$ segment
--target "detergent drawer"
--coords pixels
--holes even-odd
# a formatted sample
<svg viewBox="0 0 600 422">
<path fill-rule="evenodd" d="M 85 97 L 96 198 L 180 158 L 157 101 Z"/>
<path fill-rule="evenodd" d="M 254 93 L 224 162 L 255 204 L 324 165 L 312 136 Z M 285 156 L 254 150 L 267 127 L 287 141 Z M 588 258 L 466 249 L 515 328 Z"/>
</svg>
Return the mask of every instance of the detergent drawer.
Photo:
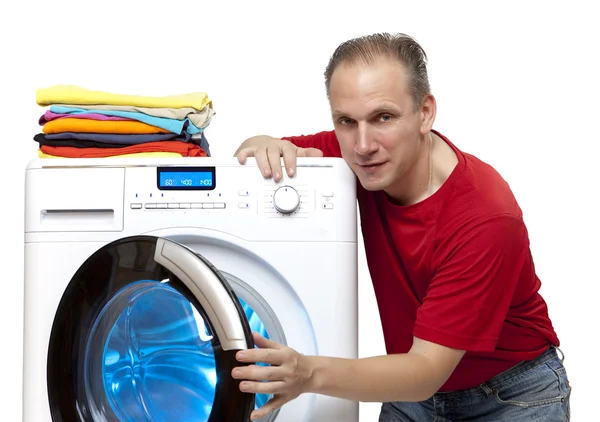
<svg viewBox="0 0 600 422">
<path fill-rule="evenodd" d="M 123 199 L 125 168 L 74 168 L 53 168 L 29 169 L 26 174 L 25 223 L 25 232 L 82 232 L 123 231 Z"/>
</svg>

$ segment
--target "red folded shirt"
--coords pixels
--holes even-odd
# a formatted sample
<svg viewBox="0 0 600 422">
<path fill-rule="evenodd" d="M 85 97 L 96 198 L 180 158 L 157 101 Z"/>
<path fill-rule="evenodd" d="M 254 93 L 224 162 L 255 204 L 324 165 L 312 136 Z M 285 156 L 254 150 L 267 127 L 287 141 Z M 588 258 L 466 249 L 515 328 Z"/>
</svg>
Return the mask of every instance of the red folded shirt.
<svg viewBox="0 0 600 422">
<path fill-rule="evenodd" d="M 97 158 L 147 152 L 173 152 L 178 153 L 185 157 L 207 157 L 206 151 L 198 145 L 189 142 L 175 141 L 158 141 L 132 145 L 119 148 L 96 148 L 92 147 L 81 148 L 66 146 L 57 146 L 41 145 L 40 150 L 46 154 L 69 158 Z"/>
</svg>

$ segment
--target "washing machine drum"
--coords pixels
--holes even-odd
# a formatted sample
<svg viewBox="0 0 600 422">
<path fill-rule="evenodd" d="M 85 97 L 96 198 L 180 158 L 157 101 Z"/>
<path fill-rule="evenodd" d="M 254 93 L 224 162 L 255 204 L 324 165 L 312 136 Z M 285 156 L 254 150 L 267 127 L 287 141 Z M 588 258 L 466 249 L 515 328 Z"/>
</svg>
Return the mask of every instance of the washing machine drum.
<svg viewBox="0 0 600 422">
<path fill-rule="evenodd" d="M 206 259 L 180 243 L 152 236 L 137 236 L 118 240 L 100 249 L 83 264 L 68 285 L 55 316 L 48 351 L 47 373 L 49 403 L 53 421 L 186 422 L 227 422 L 248 421 L 250 413 L 255 407 L 255 395 L 239 391 L 239 382 L 231 377 L 233 367 L 241 365 L 234 357 L 238 350 L 254 347 L 248 318 L 239 299 L 225 279 Z"/>
</svg>

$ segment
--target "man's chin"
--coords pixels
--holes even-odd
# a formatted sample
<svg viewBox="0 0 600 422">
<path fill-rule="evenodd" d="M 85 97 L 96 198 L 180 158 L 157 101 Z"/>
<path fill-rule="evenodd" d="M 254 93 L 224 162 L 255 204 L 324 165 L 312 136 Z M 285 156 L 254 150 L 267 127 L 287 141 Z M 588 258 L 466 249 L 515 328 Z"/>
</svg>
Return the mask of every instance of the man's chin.
<svg viewBox="0 0 600 422">
<path fill-rule="evenodd" d="M 360 166 L 353 162 L 352 169 L 361 185 L 365 190 L 372 191 L 378 191 L 383 190 L 388 182 L 388 177 L 385 177 L 390 174 L 385 171 L 388 163 L 384 163 L 380 165 L 368 167 Z"/>
<path fill-rule="evenodd" d="M 375 179 L 358 175 L 358 178 L 359 182 L 364 189 L 368 191 L 380 191 L 384 189 L 385 189 L 385 181 L 381 179 Z"/>
</svg>

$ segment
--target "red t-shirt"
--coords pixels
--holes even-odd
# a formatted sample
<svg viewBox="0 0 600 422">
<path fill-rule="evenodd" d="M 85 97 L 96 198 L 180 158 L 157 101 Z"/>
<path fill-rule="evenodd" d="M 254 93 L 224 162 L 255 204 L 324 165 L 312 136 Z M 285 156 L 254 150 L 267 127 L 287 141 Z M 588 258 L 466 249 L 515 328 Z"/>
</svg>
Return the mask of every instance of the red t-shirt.
<svg viewBox="0 0 600 422">
<path fill-rule="evenodd" d="M 406 206 L 395 204 L 383 191 L 375 192 L 367 191 L 358 183 L 358 200 L 367 260 L 379 309 L 387 354 L 408 353 L 414 336 L 450 347 L 468 351 L 440 391 L 452 391 L 474 387 L 521 361 L 535 358 L 551 344 L 559 345 L 545 302 L 538 292 L 541 283 L 536 274 L 522 213 L 508 185 L 492 167 L 473 156 L 461 151 L 442 135 L 436 132 L 454 150 L 458 158 L 458 164 L 441 188 L 425 201 Z M 319 148 L 327 157 L 342 157 L 334 131 L 284 138 L 298 146 Z"/>
</svg>

